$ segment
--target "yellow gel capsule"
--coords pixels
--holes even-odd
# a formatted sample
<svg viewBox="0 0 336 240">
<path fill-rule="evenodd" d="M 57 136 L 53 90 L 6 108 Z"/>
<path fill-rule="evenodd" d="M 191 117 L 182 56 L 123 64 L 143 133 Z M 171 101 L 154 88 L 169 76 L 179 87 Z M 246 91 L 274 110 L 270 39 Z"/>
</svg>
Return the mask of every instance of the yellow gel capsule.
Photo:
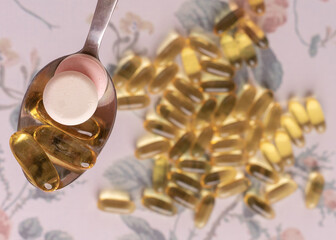
<svg viewBox="0 0 336 240">
<path fill-rule="evenodd" d="M 263 130 L 262 125 L 259 121 L 250 121 L 248 130 L 246 132 L 246 139 L 245 137 L 246 142 L 245 149 L 249 156 L 254 156 L 257 151 L 259 147 L 259 144 L 263 134 Z"/>
<path fill-rule="evenodd" d="M 140 57 L 136 55 L 132 52 L 127 52 L 122 58 L 119 62 L 112 78 L 114 85 L 118 88 L 122 87 L 122 86 L 130 80 L 136 71 L 140 66 L 142 61 Z"/>
<path fill-rule="evenodd" d="M 235 94 L 231 93 L 227 94 L 222 97 L 219 97 L 220 102 L 214 114 L 214 121 L 216 125 L 219 125 L 223 123 L 226 118 L 230 115 L 234 108 L 236 103 L 236 98 Z"/>
<path fill-rule="evenodd" d="M 105 190 L 101 192 L 100 192 L 98 201 L 97 205 L 100 210 L 107 212 L 119 214 L 128 214 L 132 213 L 135 209 L 135 204 L 131 201 L 130 196 L 128 193 L 120 191 L 112 190 Z"/>
<path fill-rule="evenodd" d="M 281 124 L 282 126 L 286 131 L 290 137 L 292 141 L 295 145 L 299 147 L 303 147 L 305 145 L 305 141 L 302 130 L 295 120 L 291 115 L 286 114 L 281 117 Z"/>
<path fill-rule="evenodd" d="M 168 62 L 174 61 L 176 57 L 182 50 L 185 45 L 185 41 L 184 38 L 177 33 L 175 32 L 171 32 L 160 45 L 157 50 L 156 54 L 157 56 L 155 62 L 158 64 L 164 64 Z"/>
<path fill-rule="evenodd" d="M 279 103 L 273 103 L 267 111 L 263 121 L 263 125 L 264 129 L 263 134 L 265 138 L 272 139 L 274 136 L 275 132 L 281 125 L 280 121 L 282 113 L 282 109 Z"/>
<path fill-rule="evenodd" d="M 145 108 L 150 104 L 150 99 L 148 95 L 142 90 L 143 91 L 139 91 L 134 94 L 129 94 L 128 92 L 124 91 L 117 91 L 117 105 L 119 110 L 133 110 Z"/>
<path fill-rule="evenodd" d="M 216 197 L 222 198 L 226 198 L 235 195 L 240 194 L 246 191 L 247 191 L 251 184 L 251 183 L 249 179 L 245 177 L 240 176 L 229 182 L 225 182 L 218 185 L 215 192 Z"/>
<path fill-rule="evenodd" d="M 248 2 L 251 8 L 256 14 L 260 15 L 264 14 L 265 10 L 265 5 L 264 0 L 248 0 Z"/>
<path fill-rule="evenodd" d="M 192 48 L 196 51 L 203 55 L 207 56 L 211 58 L 216 58 L 220 57 L 220 51 L 215 42 L 205 33 L 203 33 L 199 31 L 192 31 L 189 36 L 190 46 Z"/>
<path fill-rule="evenodd" d="M 261 140 L 260 145 L 260 150 L 263 155 L 268 162 L 272 164 L 280 164 L 282 160 L 281 156 L 278 151 L 274 145 L 274 144 L 267 140 Z"/>
<path fill-rule="evenodd" d="M 249 37 L 244 31 L 240 30 L 238 30 L 235 34 L 235 38 L 238 44 L 240 50 L 240 54 L 243 60 L 251 67 L 255 67 L 257 64 L 257 58 L 256 51 L 254 47 L 253 43 Z"/>
<path fill-rule="evenodd" d="M 287 177 L 282 177 L 276 184 L 268 185 L 266 186 L 265 193 L 266 199 L 272 204 L 281 200 L 287 197 L 296 191 L 298 186 L 297 185 L 291 178 Z"/>
<path fill-rule="evenodd" d="M 146 121 L 144 123 L 144 128 L 148 131 L 154 134 L 170 139 L 175 139 L 175 138 L 178 134 L 178 129 L 174 128 L 170 123 L 150 112 L 149 112 L 146 117 Z"/>
<path fill-rule="evenodd" d="M 251 107 L 256 95 L 257 91 L 255 87 L 249 84 L 245 84 L 242 89 L 238 96 L 235 108 L 233 111 L 232 115 L 236 118 L 240 120 L 245 120 L 248 116 L 249 110 L 250 112 Z"/>
<path fill-rule="evenodd" d="M 182 94 L 190 100 L 195 103 L 201 103 L 203 100 L 203 93 L 197 88 L 191 84 L 190 83 L 189 81 L 181 77 L 177 77 L 173 82 L 174 87 Z"/>
<path fill-rule="evenodd" d="M 196 177 L 191 174 L 186 174 L 182 172 L 179 171 L 181 170 L 174 170 L 176 171 L 171 171 L 168 175 L 168 179 L 169 181 L 174 183 L 181 188 L 189 191 L 195 193 L 193 194 L 198 194 L 201 190 L 202 188 L 200 183 Z"/>
<path fill-rule="evenodd" d="M 235 168 L 231 167 L 212 167 L 211 171 L 208 173 L 202 176 L 201 181 L 202 187 L 210 189 L 214 188 L 218 185 L 222 183 L 225 183 L 232 182 L 235 178 L 237 174 L 237 172 Z"/>
<path fill-rule="evenodd" d="M 136 144 L 135 156 L 139 159 L 147 159 L 152 158 L 158 155 L 161 155 L 169 151 L 170 147 L 170 143 L 169 142 L 166 138 L 159 136 L 151 134 L 147 134 L 139 139 Z"/>
<path fill-rule="evenodd" d="M 208 73 L 222 77 L 230 79 L 234 76 L 234 70 L 230 63 L 222 59 L 218 60 L 216 60 L 205 58 L 207 59 L 201 59 L 201 61 L 200 63 L 202 67 L 202 70 Z"/>
<path fill-rule="evenodd" d="M 13 154 L 16 159 L 22 168 L 25 174 L 31 183 L 38 188 L 44 191 L 54 191 L 59 187 L 60 183 L 60 179 L 58 174 L 54 166 L 44 151 L 34 139 L 31 135 L 23 131 L 20 131 L 13 134 L 10 139 L 10 147 Z"/>
<path fill-rule="evenodd" d="M 248 124 L 246 121 L 242 121 L 230 120 L 221 125 L 216 127 L 217 134 L 222 137 L 227 137 L 231 135 L 240 135 L 244 134 L 249 125 Z"/>
<path fill-rule="evenodd" d="M 264 49 L 267 48 L 268 48 L 269 43 L 267 38 L 263 30 L 252 21 L 253 20 L 248 19 L 244 19 L 241 23 L 241 27 L 242 27 L 244 31 L 257 46 Z"/>
<path fill-rule="evenodd" d="M 162 156 L 156 159 L 155 160 L 152 175 L 152 181 L 153 189 L 156 191 L 164 191 L 165 188 L 168 180 L 167 177 L 167 175 L 169 171 L 170 165 L 169 167 L 169 162 L 167 158 Z"/>
<path fill-rule="evenodd" d="M 248 115 L 251 120 L 254 120 L 262 118 L 265 113 L 267 109 L 272 103 L 274 100 L 274 96 L 272 91 L 267 89 L 268 90 L 262 90 L 260 91 L 252 105 L 251 109 L 249 111 Z"/>
<path fill-rule="evenodd" d="M 148 188 L 144 190 L 142 198 L 142 203 L 144 206 L 150 210 L 163 215 L 172 216 L 176 214 L 177 210 L 173 203 L 172 199 L 164 194 L 156 192 L 152 189 Z"/>
<path fill-rule="evenodd" d="M 173 161 L 175 162 L 176 161 L 185 153 L 189 150 L 193 142 L 194 142 L 195 136 L 193 132 L 186 132 L 180 137 L 170 150 L 169 153 L 169 158 Z"/>
<path fill-rule="evenodd" d="M 202 191 L 202 196 L 199 202 L 196 207 L 195 212 L 194 223 L 197 228 L 203 228 L 207 223 L 213 211 L 213 208 L 215 203 L 215 199 L 213 193 L 212 193 L 205 191 L 203 193 Z"/>
<path fill-rule="evenodd" d="M 208 161 L 201 159 L 186 159 L 180 158 L 177 162 L 175 166 L 184 172 L 192 173 L 203 174 L 209 171 L 210 167 L 210 165 Z"/>
<path fill-rule="evenodd" d="M 305 199 L 306 207 L 310 209 L 311 209 L 315 208 L 318 204 L 323 191 L 325 182 L 324 178 L 320 173 L 316 172 L 312 172 L 309 174 L 309 178 L 305 188 Z"/>
<path fill-rule="evenodd" d="M 195 108 L 192 102 L 181 94 L 178 92 L 169 90 L 164 93 L 164 98 L 173 106 L 182 113 L 187 116 L 192 116 L 195 111 Z"/>
<path fill-rule="evenodd" d="M 227 31 L 238 23 L 239 19 L 243 17 L 244 15 L 244 11 L 243 9 L 238 7 L 235 5 L 231 4 L 228 8 L 223 9 L 219 15 L 215 18 L 215 22 L 214 31 L 216 34 L 221 34 Z"/>
<path fill-rule="evenodd" d="M 278 174 L 272 168 L 261 162 L 251 160 L 246 166 L 246 172 L 250 175 L 262 181 L 267 183 L 274 184 L 278 182 L 279 178 Z"/>
<path fill-rule="evenodd" d="M 159 93 L 166 88 L 169 83 L 173 80 L 178 72 L 179 69 L 177 64 L 173 62 L 171 62 L 165 65 L 161 65 L 157 67 L 156 72 L 154 77 L 151 81 L 148 86 L 148 89 L 150 93 L 155 94 Z"/>
<path fill-rule="evenodd" d="M 268 219 L 273 219 L 275 216 L 275 214 L 269 202 L 259 197 L 254 194 L 249 193 L 244 196 L 244 202 L 246 205 L 248 207 L 254 212 Z"/>
<path fill-rule="evenodd" d="M 196 129 L 200 129 L 208 125 L 211 121 L 213 116 L 216 109 L 217 102 L 215 98 L 209 98 L 209 99 L 203 102 L 196 114 L 194 119 L 193 120 L 194 128 Z"/>
<path fill-rule="evenodd" d="M 196 205 L 198 200 L 196 196 L 191 192 L 187 190 L 183 189 L 179 187 L 175 184 L 173 183 L 169 183 L 166 189 L 166 194 L 171 198 L 177 203 L 187 208 L 194 209 Z"/>
<path fill-rule="evenodd" d="M 325 131 L 326 129 L 325 117 L 321 106 L 319 102 L 314 98 L 313 97 L 309 97 L 306 101 L 306 107 L 309 118 L 311 123 L 319 133 L 321 133 Z"/>
<path fill-rule="evenodd" d="M 235 90 L 235 83 L 231 80 L 228 78 L 222 77 L 207 73 L 203 72 L 202 75 L 202 80 L 200 85 L 204 93 L 213 94 L 218 94 L 227 93 L 231 92 Z"/>
<path fill-rule="evenodd" d="M 126 84 L 126 90 L 130 93 L 135 93 L 140 90 L 144 89 L 144 88 L 154 77 L 155 73 L 155 69 L 150 60 L 146 58 L 142 58 L 142 60 L 141 64 L 132 77 Z"/>
<path fill-rule="evenodd" d="M 65 168 L 71 170 L 75 172 L 82 171 L 86 170 L 90 168 L 95 164 L 96 160 L 96 154 L 88 147 L 84 144 L 78 140 L 74 138 L 51 126 L 44 125 L 37 128 L 34 133 L 34 138 L 40 145 L 48 155 L 52 162 Z"/>
<path fill-rule="evenodd" d="M 221 166 L 230 166 L 237 167 L 245 165 L 247 160 L 246 155 L 243 151 L 231 151 L 229 152 L 213 153 L 211 157 L 211 163 L 212 165 Z"/>
<path fill-rule="evenodd" d="M 237 42 L 231 35 L 227 34 L 223 34 L 221 37 L 221 41 L 220 42 L 222 50 L 225 56 L 233 67 L 236 69 L 238 69 L 241 67 L 242 63 L 242 59 L 239 46 Z"/>
<path fill-rule="evenodd" d="M 212 140 L 210 148 L 211 152 L 224 152 L 236 150 L 244 149 L 245 145 L 245 140 L 241 137 L 238 135 L 233 135 L 226 138 L 221 138 L 217 137 Z"/>
<path fill-rule="evenodd" d="M 191 155 L 195 157 L 199 157 L 204 155 L 210 143 L 214 133 L 213 127 L 209 126 L 201 130 L 199 134 L 196 137 L 196 139 L 194 143 L 191 148 Z"/>
<path fill-rule="evenodd" d="M 160 104 L 156 107 L 157 109 L 157 113 L 163 118 L 175 126 L 181 129 L 183 129 L 188 125 L 189 121 L 189 119 L 184 115 L 178 111 L 172 106 L 170 106 L 166 104 Z"/>
<path fill-rule="evenodd" d="M 311 130 L 311 125 L 309 117 L 307 112 L 303 105 L 298 101 L 297 100 L 291 99 L 288 104 L 288 109 L 296 121 L 300 126 L 304 132 L 309 133 Z"/>
<path fill-rule="evenodd" d="M 275 144 L 278 151 L 281 157 L 283 162 L 287 165 L 291 166 L 294 165 L 294 159 L 293 150 L 290 137 L 288 135 L 286 131 L 280 129 L 276 131 L 274 139 Z"/>
<path fill-rule="evenodd" d="M 201 66 L 199 62 L 198 58 L 195 51 L 189 46 L 185 46 L 182 51 L 181 54 L 182 61 L 185 72 L 192 82 L 199 82 L 201 77 Z"/>
</svg>

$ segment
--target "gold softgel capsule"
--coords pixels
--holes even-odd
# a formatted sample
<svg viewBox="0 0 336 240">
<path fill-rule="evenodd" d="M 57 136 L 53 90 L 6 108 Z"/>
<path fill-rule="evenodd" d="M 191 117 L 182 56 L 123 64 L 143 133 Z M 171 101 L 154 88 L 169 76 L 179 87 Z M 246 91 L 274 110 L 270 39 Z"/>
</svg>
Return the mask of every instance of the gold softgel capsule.
<svg viewBox="0 0 336 240">
<path fill-rule="evenodd" d="M 276 216 L 275 215 L 274 211 L 271 206 L 267 200 L 261 198 L 254 194 L 249 193 L 245 195 L 244 200 L 245 204 L 254 212 L 268 219 L 272 219 Z"/>
<path fill-rule="evenodd" d="M 152 158 L 156 156 L 164 154 L 168 152 L 170 148 L 170 142 L 165 138 L 164 137 L 151 134 L 147 134 L 142 137 L 137 141 L 136 146 L 135 154 L 136 158 L 141 159 L 147 159 Z"/>
<path fill-rule="evenodd" d="M 325 181 L 323 175 L 318 172 L 313 172 L 309 174 L 309 176 L 308 181 L 305 188 L 305 199 L 306 207 L 310 209 L 315 208 L 318 204 L 320 200 L 324 187 Z"/>
<path fill-rule="evenodd" d="M 215 203 L 215 199 L 213 193 L 207 191 L 203 191 L 201 195 L 202 196 L 199 202 L 196 207 L 195 212 L 194 223 L 197 228 L 203 228 L 207 223 L 213 211 L 213 208 Z"/>
<path fill-rule="evenodd" d="M 163 215 L 172 216 L 176 214 L 177 210 L 171 198 L 163 193 L 159 193 L 151 189 L 148 188 L 144 190 L 142 198 L 142 204 L 147 208 L 150 210 Z"/>
<path fill-rule="evenodd" d="M 127 192 L 120 191 L 114 190 L 105 190 L 101 192 L 100 192 L 98 201 L 97 205 L 100 210 L 107 212 L 119 214 L 128 214 L 132 213 L 135 209 L 135 204 L 131 201 L 130 196 Z"/>
</svg>

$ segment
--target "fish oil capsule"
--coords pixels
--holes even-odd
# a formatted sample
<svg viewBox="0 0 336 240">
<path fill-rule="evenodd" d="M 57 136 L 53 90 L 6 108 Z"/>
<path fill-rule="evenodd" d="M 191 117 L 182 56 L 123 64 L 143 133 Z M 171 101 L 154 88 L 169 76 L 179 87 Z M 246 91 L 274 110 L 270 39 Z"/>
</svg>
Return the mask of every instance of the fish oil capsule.
<svg viewBox="0 0 336 240">
<path fill-rule="evenodd" d="M 148 58 L 142 58 L 142 61 L 140 66 L 128 81 L 126 84 L 126 90 L 130 93 L 135 93 L 138 91 L 143 89 L 154 77 L 155 73 L 155 69 L 154 67 Z"/>
<path fill-rule="evenodd" d="M 217 34 L 221 34 L 227 31 L 238 23 L 239 19 L 243 17 L 245 13 L 243 9 L 238 7 L 238 6 L 232 4 L 227 8 L 223 9 L 219 15 L 215 18 L 215 22 L 214 31 Z"/>
<path fill-rule="evenodd" d="M 277 149 L 282 159 L 282 163 L 283 161 L 285 164 L 290 166 L 294 165 L 294 158 L 292 146 L 290 137 L 288 136 L 287 132 L 281 129 L 278 129 L 275 134 L 274 141 Z"/>
<path fill-rule="evenodd" d="M 279 103 L 273 103 L 270 107 L 266 113 L 265 117 L 263 121 L 263 126 L 264 128 L 263 135 L 265 138 L 272 139 L 274 136 L 275 132 L 281 125 L 280 121 L 282 113 L 282 109 Z"/>
<path fill-rule="evenodd" d="M 183 65 L 185 72 L 191 81 L 196 83 L 200 81 L 201 75 L 201 66 L 199 62 L 198 58 L 195 51 L 189 46 L 185 46 L 182 50 L 181 55 Z"/>
<path fill-rule="evenodd" d="M 303 147 L 305 145 L 305 141 L 302 130 L 295 120 L 291 115 L 287 114 L 281 117 L 281 124 L 282 126 L 286 131 L 290 137 L 292 141 L 295 145 L 299 147 Z"/>
<path fill-rule="evenodd" d="M 185 172 L 191 173 L 204 174 L 209 171 L 210 167 L 210 166 L 209 162 L 203 159 L 193 159 L 189 158 L 189 159 L 180 158 L 177 162 L 176 167 L 182 171 Z"/>
<path fill-rule="evenodd" d="M 172 106 L 167 104 L 159 104 L 156 108 L 159 115 L 167 121 L 169 122 L 175 126 L 181 129 L 183 129 L 187 126 L 189 121 L 188 117 L 187 117 L 178 111 Z"/>
<path fill-rule="evenodd" d="M 151 134 L 147 134 L 139 139 L 136 144 L 135 156 L 139 159 L 147 159 L 155 157 L 155 156 L 163 154 L 169 151 L 170 147 L 170 145 L 169 141 L 165 138 L 164 137 Z"/>
<path fill-rule="evenodd" d="M 215 193 L 216 197 L 222 198 L 226 198 L 235 195 L 240 194 L 246 191 L 247 191 L 251 184 L 250 180 L 242 175 L 241 173 L 240 175 L 236 175 L 238 176 L 230 182 L 228 182 L 220 183 L 217 187 Z"/>
<path fill-rule="evenodd" d="M 165 194 L 156 192 L 152 189 L 148 188 L 144 190 L 142 198 L 142 203 L 144 206 L 150 210 L 163 215 L 172 216 L 176 214 L 177 210 L 173 203 L 172 199 L 166 195 Z"/>
<path fill-rule="evenodd" d="M 211 157 L 211 163 L 212 165 L 221 166 L 230 166 L 237 167 L 242 166 L 246 164 L 247 158 L 246 154 L 242 151 L 236 151 L 223 152 L 219 153 L 213 153 Z"/>
<path fill-rule="evenodd" d="M 206 188 L 211 189 L 222 183 L 225 183 L 232 182 L 235 178 L 237 174 L 237 172 L 235 168 L 231 167 L 212 167 L 211 171 L 208 173 L 202 176 L 201 181 L 202 187 Z"/>
<path fill-rule="evenodd" d="M 251 107 L 256 95 L 257 91 L 255 87 L 250 84 L 245 84 L 242 89 L 238 96 L 235 108 L 234 109 L 232 114 L 235 118 L 240 120 L 244 120 L 248 117 L 248 113 L 250 112 Z"/>
<path fill-rule="evenodd" d="M 278 182 L 278 183 L 266 186 L 265 193 L 266 199 L 272 204 L 281 200 L 285 198 L 290 195 L 296 191 L 298 186 L 297 185 L 290 177 L 282 177 Z"/>
<path fill-rule="evenodd" d="M 99 209 L 103 211 L 108 212 L 119 214 L 128 214 L 132 213 L 135 209 L 135 204 L 131 201 L 130 196 L 128 193 L 120 191 L 112 190 L 105 190 L 101 192 L 100 192 L 98 201 L 97 205 Z"/>
<path fill-rule="evenodd" d="M 303 105 L 298 101 L 294 99 L 291 99 L 288 104 L 288 109 L 296 121 L 300 126 L 304 132 L 309 133 L 311 130 L 311 125 L 309 117 L 307 112 Z"/>
<path fill-rule="evenodd" d="M 209 126 L 201 130 L 197 136 L 196 135 L 196 139 L 191 148 L 191 155 L 195 157 L 199 157 L 203 156 L 210 143 L 214 133 L 213 127 Z"/>
<path fill-rule="evenodd" d="M 185 45 L 185 41 L 184 38 L 177 33 L 175 32 L 171 32 L 160 45 L 157 50 L 156 54 L 157 56 L 155 62 L 157 64 L 164 64 L 168 62 L 174 61 L 176 57 L 182 50 Z"/>
<path fill-rule="evenodd" d="M 250 193 L 249 193 L 244 196 L 244 202 L 246 205 L 248 207 L 254 212 L 268 219 L 273 219 L 275 216 L 275 214 L 271 206 L 267 200 L 261 198 L 254 194 Z"/>
<path fill-rule="evenodd" d="M 233 67 L 236 69 L 238 69 L 241 67 L 242 63 L 242 58 L 240 53 L 240 49 L 238 44 L 236 40 L 231 35 L 227 34 L 223 34 L 221 37 L 220 44 L 223 52 L 225 56 Z"/>
<path fill-rule="evenodd" d="M 309 118 L 311 123 L 319 133 L 321 133 L 325 131 L 326 129 L 325 117 L 321 106 L 319 102 L 314 98 L 313 97 L 309 97 L 306 101 L 306 107 Z"/>
<path fill-rule="evenodd" d="M 203 191 L 201 195 L 201 199 L 199 203 L 197 204 L 195 212 L 194 223 L 197 228 L 203 228 L 207 223 L 213 211 L 213 208 L 215 203 L 215 199 L 213 193 L 207 191 Z"/>
<path fill-rule="evenodd" d="M 263 134 L 263 130 L 262 125 L 259 121 L 250 121 L 249 123 L 249 127 L 246 132 L 246 139 L 245 137 L 246 142 L 245 149 L 249 156 L 254 156 L 259 147 L 259 144 Z"/>
<path fill-rule="evenodd" d="M 204 93 L 213 94 L 218 94 L 227 93 L 231 92 L 235 90 L 235 83 L 228 78 L 222 77 L 207 73 L 203 72 L 202 75 L 202 80 L 200 85 Z"/>
<path fill-rule="evenodd" d="M 305 188 L 305 199 L 306 207 L 310 209 L 311 209 L 315 208 L 318 204 L 324 188 L 325 181 L 323 175 L 317 172 L 312 172 L 309 174 L 309 178 Z"/>
<path fill-rule="evenodd" d="M 195 139 L 195 134 L 194 136 L 193 132 L 186 132 L 179 138 L 170 150 L 169 153 L 169 158 L 173 161 L 175 162 L 176 161 L 185 153 L 189 150 L 191 146 Z"/>
<path fill-rule="evenodd" d="M 160 92 L 166 88 L 169 83 L 173 80 L 178 72 L 179 69 L 177 64 L 173 62 L 171 62 L 165 65 L 161 65 L 156 68 L 156 72 L 154 77 L 149 84 L 148 87 L 149 92 L 153 94 L 156 94 Z"/>
<path fill-rule="evenodd" d="M 155 160 L 152 175 L 152 181 L 153 189 L 156 191 L 163 191 L 165 188 L 168 180 L 167 179 L 167 175 L 169 171 L 170 166 L 169 165 L 168 159 L 165 157 L 162 156 L 156 159 Z"/>
<path fill-rule="evenodd" d="M 178 130 L 172 126 L 167 122 L 155 114 L 151 112 L 149 112 L 146 117 L 146 121 L 144 123 L 144 128 L 148 131 L 154 134 L 170 139 L 175 139 L 175 138 L 178 134 Z"/>
<path fill-rule="evenodd" d="M 244 31 L 257 46 L 264 49 L 267 48 L 268 48 L 269 43 L 267 38 L 265 34 L 261 28 L 255 24 L 252 20 L 248 19 L 244 19 L 241 23 L 241 26 Z"/>
<path fill-rule="evenodd" d="M 196 196 L 191 192 L 187 190 L 183 189 L 179 187 L 175 184 L 173 183 L 169 183 L 166 189 L 166 194 L 171 198 L 177 203 L 187 208 L 194 209 L 196 205 L 198 200 Z"/>
<path fill-rule="evenodd" d="M 265 5 L 264 0 L 248 0 L 248 2 L 251 8 L 256 14 L 260 15 L 264 14 L 265 10 Z"/>
<path fill-rule="evenodd" d="M 133 110 L 145 108 L 150 104 L 150 99 L 149 97 L 143 89 L 139 91 L 134 94 L 129 94 L 128 92 L 120 90 L 117 90 L 117 105 L 119 110 Z"/>
<path fill-rule="evenodd" d="M 214 114 L 214 123 L 217 125 L 219 125 L 223 123 L 226 118 L 230 115 L 234 108 L 236 103 L 236 98 L 235 94 L 231 93 L 227 94 L 222 97 L 219 97 L 220 102 Z"/>
<path fill-rule="evenodd" d="M 270 90 L 266 89 L 264 90 L 260 90 L 255 100 L 252 105 L 251 109 L 249 111 L 248 115 L 251 120 L 253 120 L 262 118 L 265 113 L 267 109 L 274 100 L 274 96 L 272 91 Z"/>
<path fill-rule="evenodd" d="M 114 85 L 118 88 L 122 87 L 125 83 L 131 79 L 133 75 L 140 66 L 142 61 L 140 57 L 136 55 L 132 52 L 127 52 L 122 58 L 119 62 L 113 76 L 113 81 Z"/>
<path fill-rule="evenodd" d="M 203 55 L 207 56 L 211 58 L 216 58 L 220 57 L 220 51 L 215 42 L 211 39 L 209 35 L 204 32 L 193 30 L 190 34 L 189 39 L 191 49 L 192 48 L 196 51 Z"/>
<path fill-rule="evenodd" d="M 193 120 L 193 124 L 195 129 L 201 129 L 208 125 L 211 121 L 215 111 L 217 104 L 217 102 L 215 98 L 210 98 L 203 102 L 203 103 L 199 108 L 199 109 L 196 114 L 194 119 Z"/>
<path fill-rule="evenodd" d="M 195 108 L 192 102 L 181 94 L 178 92 L 169 90 L 164 93 L 164 98 L 173 106 L 182 113 L 187 116 L 192 116 L 195 111 Z"/>
<path fill-rule="evenodd" d="M 241 30 L 238 30 L 235 34 L 235 38 L 238 44 L 240 50 L 240 54 L 243 60 L 251 67 L 255 67 L 257 64 L 257 58 L 256 51 L 254 47 L 253 43 L 247 34 Z"/>
<path fill-rule="evenodd" d="M 250 160 L 248 164 L 246 166 L 246 172 L 250 175 L 262 181 L 267 183 L 274 184 L 278 182 L 279 178 L 278 174 L 269 166 L 266 164 L 260 161 L 257 161 L 253 159 L 254 160 Z"/>
<path fill-rule="evenodd" d="M 231 119 L 230 119 L 227 121 L 222 125 L 216 127 L 217 134 L 221 137 L 227 137 L 231 135 L 240 135 L 244 134 L 249 125 L 248 122 L 244 121 L 238 121 Z"/>
<path fill-rule="evenodd" d="M 226 78 L 232 79 L 232 78 L 234 75 L 234 70 L 230 63 L 223 59 L 217 60 L 205 58 L 203 58 L 200 63 L 203 71 L 204 71 L 211 74 Z"/>
<path fill-rule="evenodd" d="M 174 183 L 178 186 L 189 191 L 195 193 L 193 194 L 198 194 L 201 190 L 202 189 L 201 185 L 196 176 L 195 176 L 191 174 L 187 174 L 183 173 L 179 170 L 172 170 L 168 175 L 168 179 L 169 181 Z"/>
<path fill-rule="evenodd" d="M 245 140 L 238 135 L 234 135 L 226 138 L 215 137 L 211 142 L 211 144 L 210 148 L 211 152 L 224 152 L 242 149 L 244 149 L 245 145 Z"/>
<path fill-rule="evenodd" d="M 20 165 L 25 174 L 31 183 L 38 188 L 44 191 L 54 191 L 59 187 L 60 183 L 60 179 L 58 174 L 54 166 L 44 151 L 34 139 L 31 135 L 23 131 L 20 131 L 13 134 L 10 139 L 10 147 L 13 154 Z"/>
<path fill-rule="evenodd" d="M 261 140 L 260 145 L 260 150 L 263 155 L 268 162 L 272 164 L 280 164 L 282 160 L 282 159 L 278 151 L 274 145 L 274 144 L 267 140 Z"/>
<path fill-rule="evenodd" d="M 203 94 L 199 89 L 195 87 L 187 80 L 182 77 L 177 77 L 173 82 L 174 87 L 181 93 L 190 100 L 195 103 L 201 103 L 203 100 Z"/>
<path fill-rule="evenodd" d="M 46 125 L 42 125 L 35 130 L 34 134 L 34 138 L 40 145 L 50 158 L 52 162 L 74 172 L 82 171 L 86 170 L 90 168 L 95 164 L 96 160 L 96 154 L 89 148 L 81 142 L 74 138 L 51 126 Z"/>
</svg>

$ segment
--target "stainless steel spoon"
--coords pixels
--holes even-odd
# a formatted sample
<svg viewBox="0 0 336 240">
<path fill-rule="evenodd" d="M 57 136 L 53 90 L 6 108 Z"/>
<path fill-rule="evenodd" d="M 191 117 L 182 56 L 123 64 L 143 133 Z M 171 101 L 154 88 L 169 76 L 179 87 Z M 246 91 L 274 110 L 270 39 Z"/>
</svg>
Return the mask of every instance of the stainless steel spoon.
<svg viewBox="0 0 336 240">
<path fill-rule="evenodd" d="M 101 151 L 107 141 L 112 130 L 116 115 L 117 105 L 116 92 L 111 78 L 107 72 L 108 82 L 105 93 L 98 103 L 98 107 L 92 118 L 83 124 L 75 126 L 63 126 L 52 120 L 46 113 L 43 106 L 42 95 L 45 86 L 53 76 L 58 65 L 62 60 L 71 55 L 67 55 L 53 61 L 48 64 L 38 72 L 32 81 L 25 95 L 22 103 L 18 125 L 18 130 L 32 131 L 37 127 L 44 124 L 48 124 L 60 129 L 77 137 L 82 142 L 86 144 L 98 155 Z M 98 53 L 100 45 L 106 29 L 118 0 L 98 0 L 96 8 L 87 38 L 83 48 L 74 55 L 79 53 L 91 55 L 99 61 L 99 57 Z M 61 179 L 61 183 L 58 189 L 65 187 L 79 177 L 85 171 L 72 171 L 64 168 L 58 165 L 55 165 Z"/>
</svg>

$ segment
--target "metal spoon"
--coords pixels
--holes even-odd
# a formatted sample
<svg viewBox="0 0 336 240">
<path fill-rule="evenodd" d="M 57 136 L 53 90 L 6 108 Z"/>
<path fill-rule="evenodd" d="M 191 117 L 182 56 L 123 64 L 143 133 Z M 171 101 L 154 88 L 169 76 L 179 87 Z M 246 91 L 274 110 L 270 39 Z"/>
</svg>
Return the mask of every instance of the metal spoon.
<svg viewBox="0 0 336 240">
<path fill-rule="evenodd" d="M 33 132 L 36 127 L 45 124 L 51 125 L 67 133 L 71 133 L 78 138 L 82 142 L 86 144 L 98 155 L 101 151 L 108 139 L 113 127 L 116 115 L 117 105 L 116 92 L 111 78 L 107 72 L 108 84 L 104 95 L 99 101 L 97 109 L 92 118 L 83 124 L 75 126 L 63 126 L 52 120 L 46 113 L 43 106 L 42 95 L 44 89 L 49 80 L 53 77 L 56 69 L 60 62 L 70 55 L 66 55 L 53 61 L 48 64 L 38 72 L 32 81 L 24 97 L 21 108 L 18 125 L 18 131 L 23 130 Z M 118 0 L 98 0 L 96 8 L 87 38 L 83 48 L 74 55 L 79 53 L 91 55 L 99 61 L 98 51 L 106 29 Z M 55 166 L 60 176 L 61 182 L 59 189 L 66 186 L 78 178 L 84 171 L 71 171 L 55 164 Z"/>
</svg>

